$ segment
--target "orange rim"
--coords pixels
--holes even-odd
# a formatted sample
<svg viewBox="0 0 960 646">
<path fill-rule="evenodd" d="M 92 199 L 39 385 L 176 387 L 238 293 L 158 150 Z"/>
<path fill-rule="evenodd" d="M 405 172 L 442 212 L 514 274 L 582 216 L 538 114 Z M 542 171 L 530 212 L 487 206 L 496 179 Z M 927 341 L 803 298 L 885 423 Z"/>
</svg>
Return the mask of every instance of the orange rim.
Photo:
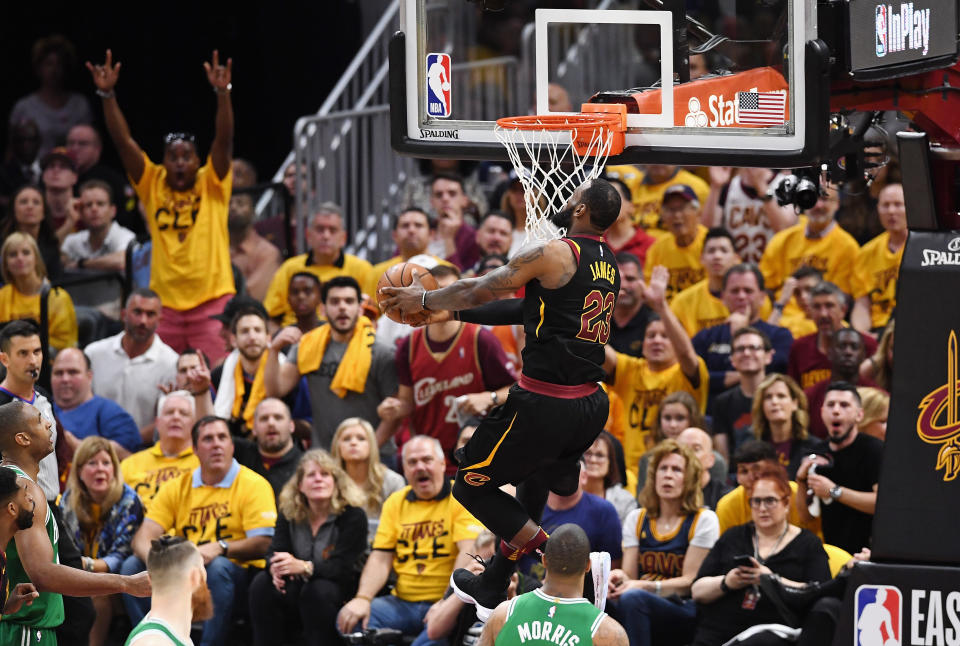
<svg viewBox="0 0 960 646">
<path fill-rule="evenodd" d="M 626 128 L 626 106 L 621 104 L 594 104 L 586 103 L 581 108 L 582 112 L 570 114 L 528 115 L 499 118 L 496 123 L 501 129 L 531 131 L 571 131 L 573 147 L 579 155 L 617 155 L 622 152 L 625 144 L 624 136 Z M 605 151 L 597 140 L 608 137 L 611 133 L 609 149 Z"/>
<path fill-rule="evenodd" d="M 523 115 L 497 119 L 497 124 L 502 128 L 511 128 L 523 130 L 566 130 L 592 127 L 596 129 L 606 129 L 617 130 L 621 120 L 618 114 L 571 114 L 569 115 Z"/>
</svg>

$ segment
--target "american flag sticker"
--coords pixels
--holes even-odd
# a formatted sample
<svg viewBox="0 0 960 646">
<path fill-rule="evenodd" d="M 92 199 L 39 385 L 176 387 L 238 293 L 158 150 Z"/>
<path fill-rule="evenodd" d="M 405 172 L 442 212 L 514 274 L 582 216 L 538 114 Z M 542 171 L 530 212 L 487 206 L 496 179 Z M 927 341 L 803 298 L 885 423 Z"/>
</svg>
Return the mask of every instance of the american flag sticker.
<svg viewBox="0 0 960 646">
<path fill-rule="evenodd" d="M 737 119 L 738 124 L 761 125 L 781 125 L 785 124 L 786 93 L 780 92 L 738 92 L 736 105 L 738 114 Z"/>
</svg>

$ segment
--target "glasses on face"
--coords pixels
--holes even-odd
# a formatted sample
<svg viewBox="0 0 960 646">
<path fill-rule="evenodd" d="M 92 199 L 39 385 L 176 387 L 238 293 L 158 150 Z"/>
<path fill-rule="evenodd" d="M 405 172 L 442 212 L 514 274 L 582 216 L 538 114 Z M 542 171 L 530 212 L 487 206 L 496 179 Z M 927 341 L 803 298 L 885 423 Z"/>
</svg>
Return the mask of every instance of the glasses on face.
<svg viewBox="0 0 960 646">
<path fill-rule="evenodd" d="M 765 349 L 763 345 L 757 344 L 752 345 L 745 345 L 737 346 L 733 347 L 732 352 L 734 354 L 741 354 L 747 352 L 759 352 Z"/>
<path fill-rule="evenodd" d="M 590 461 L 601 462 L 605 462 L 609 459 L 604 453 L 589 451 L 583 454 L 584 460 Z"/>
<path fill-rule="evenodd" d="M 780 503 L 784 498 L 771 496 L 769 497 L 751 497 L 748 502 L 753 509 L 757 509 L 764 508 L 769 509 L 774 507 Z"/>
</svg>

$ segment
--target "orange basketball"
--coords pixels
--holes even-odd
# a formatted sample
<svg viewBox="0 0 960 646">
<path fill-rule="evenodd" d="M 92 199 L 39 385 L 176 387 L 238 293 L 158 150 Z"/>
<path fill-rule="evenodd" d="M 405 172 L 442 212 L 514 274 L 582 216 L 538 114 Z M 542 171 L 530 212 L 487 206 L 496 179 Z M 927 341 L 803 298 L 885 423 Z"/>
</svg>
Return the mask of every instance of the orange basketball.
<svg viewBox="0 0 960 646">
<path fill-rule="evenodd" d="M 382 274 L 377 285 L 377 296 L 379 301 L 380 287 L 406 287 L 412 285 L 414 273 L 418 276 L 423 287 L 428 290 L 438 289 L 437 280 L 422 266 L 409 262 L 401 262 L 391 267 Z M 427 318 L 428 313 L 408 314 L 406 323 L 419 322 Z M 405 322 L 400 320 L 400 314 L 397 309 L 384 310 L 385 315 L 397 322 Z"/>
</svg>

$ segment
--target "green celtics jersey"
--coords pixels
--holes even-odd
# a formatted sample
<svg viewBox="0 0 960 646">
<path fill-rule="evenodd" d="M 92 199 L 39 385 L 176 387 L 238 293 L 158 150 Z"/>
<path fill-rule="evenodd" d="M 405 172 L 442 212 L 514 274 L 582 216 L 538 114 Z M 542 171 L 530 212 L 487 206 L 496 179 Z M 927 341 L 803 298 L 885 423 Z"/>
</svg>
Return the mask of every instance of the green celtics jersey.
<svg viewBox="0 0 960 646">
<path fill-rule="evenodd" d="M 131 632 L 126 641 L 124 646 L 130 646 L 139 637 L 147 633 L 159 633 L 166 637 L 173 646 L 193 646 L 192 640 L 183 641 L 178 637 L 167 623 L 159 619 L 152 618 L 148 614 Z"/>
<path fill-rule="evenodd" d="M 63 598 L 59 593 L 41 592 L 31 605 L 24 604 L 16 614 L 2 616 L 2 621 L 42 628 L 52 628 L 62 625 L 64 618 Z M 11 540 L 6 549 L 8 589 L 13 590 L 17 584 L 30 582 L 18 553 L 15 540 Z M 59 533 L 56 521 L 47 501 L 42 496 L 35 502 L 39 505 L 46 505 L 45 525 L 52 548 L 54 563 L 59 563 Z M 11 465 L 4 465 L 28 480 L 34 481 L 18 467 Z"/>
<path fill-rule="evenodd" d="M 531 592 L 515 597 L 508 605 L 506 622 L 495 640 L 495 646 L 514 646 L 522 644 L 565 646 L 587 646 L 592 644 L 592 638 L 606 614 L 584 598 L 559 598 L 547 596 L 540 588 Z"/>
</svg>

